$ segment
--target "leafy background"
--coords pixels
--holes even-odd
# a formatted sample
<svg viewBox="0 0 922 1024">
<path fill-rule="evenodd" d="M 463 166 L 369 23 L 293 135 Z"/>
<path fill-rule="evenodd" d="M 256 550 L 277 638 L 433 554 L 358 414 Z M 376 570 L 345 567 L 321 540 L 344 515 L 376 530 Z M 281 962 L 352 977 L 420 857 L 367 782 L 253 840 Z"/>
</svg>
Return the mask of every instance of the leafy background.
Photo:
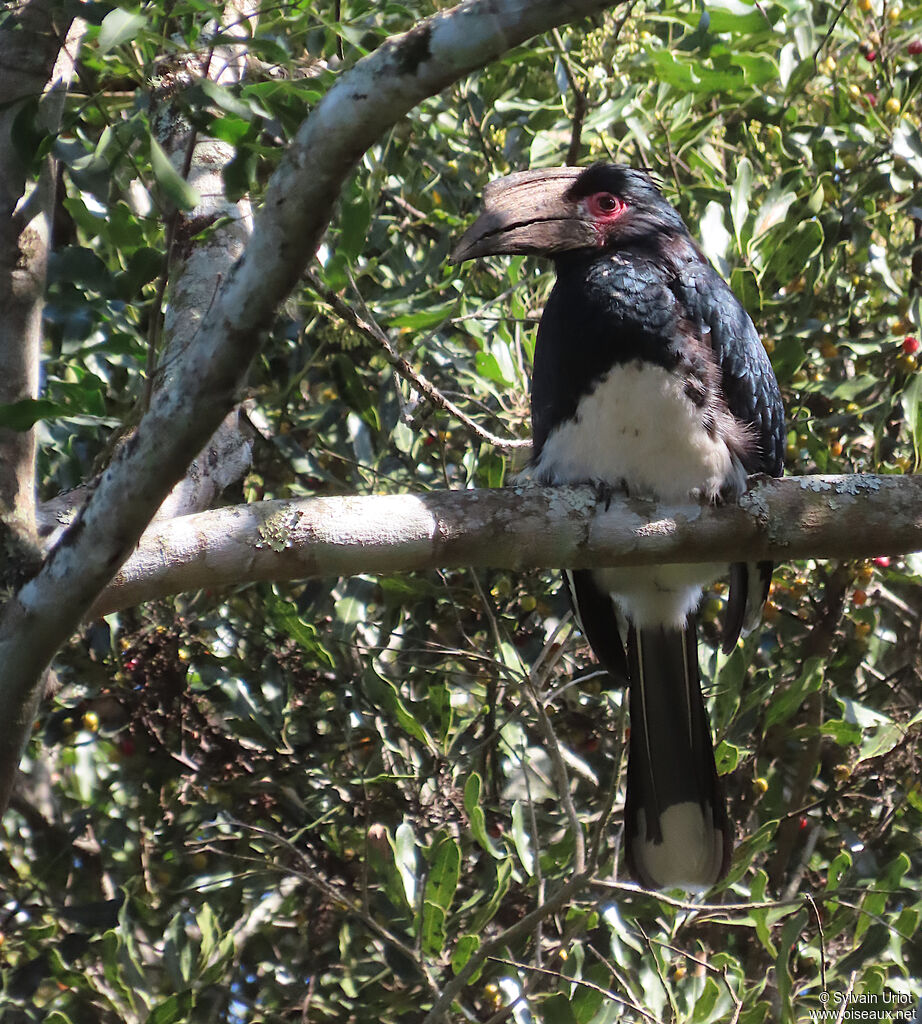
<svg viewBox="0 0 922 1024">
<path fill-rule="evenodd" d="M 858 564 L 798 563 L 780 566 L 762 629 L 727 659 L 715 652 L 724 587 L 705 597 L 702 661 L 739 841 L 730 876 L 702 909 L 618 887 L 624 704 L 573 628 L 557 574 L 456 571 L 199 592 L 100 620 L 58 656 L 60 692 L 44 706 L 29 757 L 30 775 L 4 821 L 1 1016 L 8 1022 L 414 1021 L 482 943 L 517 922 L 573 874 L 574 844 L 551 755 L 567 765 L 571 803 L 600 856 L 594 882 L 536 928 L 514 933 L 474 976 L 460 1003 L 470 1020 L 755 1022 L 808 1020 L 823 991 L 875 995 L 900 1008 L 921 995 L 922 791 L 919 786 L 920 558 L 912 556 Z M 368 152 L 349 183 L 315 269 L 321 284 L 379 323 L 403 355 L 487 431 L 526 439 L 534 327 L 551 282 L 547 266 L 519 258 L 454 268 L 446 258 L 489 179 L 524 166 L 611 159 L 651 168 L 753 316 L 778 373 L 789 418 L 788 473 L 915 472 L 922 454 L 918 353 L 922 256 L 920 100 L 922 5 L 878 0 L 684 3 L 633 0 L 604 17 L 536 40 L 423 104 Z M 50 150 L 61 162 L 47 306 L 40 477 L 45 499 L 96 472 L 142 397 L 164 253 L 164 210 L 176 187 L 151 136 L 152 97 L 167 70 L 206 48 L 217 5 L 181 0 L 164 9 L 86 6 L 93 22 L 59 136 L 41 135 L 34 104 L 17 119 L 16 143 L 34 164 Z M 488 444 L 397 378 L 381 345 L 343 323 L 316 284 L 305 283 L 283 310 L 250 378 L 247 411 L 259 429 L 253 470 L 228 500 L 502 485 L 520 467 L 522 453 Z M 343 2 L 263 6 L 243 86 L 194 85 L 175 99 L 198 128 L 235 146 L 224 177 L 230 195 L 258 194 L 299 121 L 347 67 L 442 4 Z"/>
</svg>

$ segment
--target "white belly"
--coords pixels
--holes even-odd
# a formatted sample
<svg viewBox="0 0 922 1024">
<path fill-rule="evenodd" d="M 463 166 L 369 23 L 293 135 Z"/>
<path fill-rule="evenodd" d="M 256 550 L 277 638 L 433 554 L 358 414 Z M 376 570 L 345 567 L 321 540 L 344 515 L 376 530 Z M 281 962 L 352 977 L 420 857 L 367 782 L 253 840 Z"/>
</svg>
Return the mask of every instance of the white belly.
<svg viewBox="0 0 922 1024">
<path fill-rule="evenodd" d="M 742 469 L 722 439 L 710 435 L 703 424 L 703 413 L 685 394 L 682 379 L 663 367 L 637 361 L 613 367 L 592 392 L 581 398 L 574 417 L 551 431 L 535 467 L 535 479 L 548 483 L 571 483 L 599 480 L 616 486 L 623 481 L 631 495 L 678 503 L 691 497 L 714 501 L 726 481 L 742 475 Z"/>
<path fill-rule="evenodd" d="M 615 366 L 592 392 L 580 399 L 575 417 L 554 429 L 547 438 L 533 471 L 536 481 L 553 484 L 601 481 L 617 487 L 623 484 L 632 496 L 652 498 L 667 503 L 684 503 L 690 499 L 714 501 L 728 480 L 742 489 L 746 473 L 721 438 L 709 434 L 702 423 L 703 413 L 685 394 L 682 380 L 666 369 L 644 362 Z M 608 590 L 623 613 L 637 625 L 684 625 L 687 615 L 697 606 L 703 586 L 725 571 L 725 565 L 701 564 L 668 565 L 595 570 L 594 576 L 601 588 Z"/>
</svg>

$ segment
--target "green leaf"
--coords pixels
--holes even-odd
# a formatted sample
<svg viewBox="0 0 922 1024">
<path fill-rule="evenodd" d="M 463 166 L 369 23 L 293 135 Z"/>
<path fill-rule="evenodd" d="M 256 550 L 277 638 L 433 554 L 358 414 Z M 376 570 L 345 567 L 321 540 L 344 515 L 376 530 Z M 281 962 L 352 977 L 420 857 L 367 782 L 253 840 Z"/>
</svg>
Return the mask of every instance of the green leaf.
<svg viewBox="0 0 922 1024">
<path fill-rule="evenodd" d="M 762 279 L 766 291 L 787 284 L 804 271 L 810 261 L 819 253 L 824 241 L 824 232 L 818 219 L 811 219 L 800 224 L 781 239 L 769 253 Z"/>
<path fill-rule="evenodd" d="M 335 661 L 320 639 L 320 634 L 316 627 L 302 619 L 293 603 L 282 598 L 277 594 L 273 594 L 266 605 L 277 627 L 298 644 L 303 651 L 317 658 L 319 662 L 330 668 L 335 668 Z"/>
<path fill-rule="evenodd" d="M 735 267 L 731 274 L 731 289 L 750 315 L 754 315 L 762 309 L 762 297 L 757 278 L 754 272 L 750 269 L 742 267 Z"/>
<path fill-rule="evenodd" d="M 444 835 L 438 843 L 433 861 L 427 880 L 425 893 L 427 901 L 448 912 L 456 891 L 460 875 L 461 855 L 459 845 L 450 837 Z"/>
<path fill-rule="evenodd" d="M 351 260 L 355 260 L 363 251 L 371 215 L 371 207 L 368 195 L 362 189 L 354 189 L 352 195 L 342 203 L 339 216 L 340 230 L 339 249 Z"/>
<path fill-rule="evenodd" d="M 704 988 L 696 1000 L 692 1017 L 692 1021 L 702 1024 L 712 1019 L 712 1014 L 717 1004 L 721 991 L 713 977 L 707 976 L 704 982 Z"/>
<path fill-rule="evenodd" d="M 546 1024 L 578 1024 L 569 999 L 561 993 L 555 993 L 542 1000 L 539 1006 L 539 1019 Z"/>
<path fill-rule="evenodd" d="M 709 32 L 715 34 L 748 35 L 766 31 L 781 16 L 781 9 L 773 5 L 765 5 L 745 3 L 740 0 L 708 0 L 704 6 L 710 17 Z"/>
<path fill-rule="evenodd" d="M 427 731 L 407 707 L 399 696 L 396 686 L 389 680 L 384 679 L 369 665 L 363 676 L 364 687 L 369 698 L 379 707 L 389 712 L 403 730 L 429 748 L 434 750 L 434 745 Z"/>
<path fill-rule="evenodd" d="M 202 78 L 198 84 L 207 97 L 223 110 L 246 122 L 253 120 L 254 112 L 250 104 L 239 98 L 235 91 L 230 88 L 218 84 L 207 78 Z"/>
<path fill-rule="evenodd" d="M 444 909 L 424 899 L 422 910 L 421 931 L 423 952 L 428 957 L 438 957 L 442 953 L 446 940 L 445 924 L 446 916 Z"/>
<path fill-rule="evenodd" d="M 753 173 L 752 165 L 748 158 L 744 156 L 737 162 L 736 177 L 731 192 L 730 210 L 732 222 L 738 244 L 742 250 L 742 234 L 749 212 L 749 197 L 751 193 Z"/>
<path fill-rule="evenodd" d="M 456 975 L 460 972 L 480 946 L 480 939 L 478 935 L 468 934 L 464 934 L 457 941 L 452 955 L 451 964 L 452 970 Z M 472 981 L 477 979 L 471 978 Z"/>
<path fill-rule="evenodd" d="M 189 1019 L 188 1014 L 194 1003 L 189 991 L 171 995 L 154 1007 L 146 1019 L 146 1024 L 184 1024 Z"/>
<path fill-rule="evenodd" d="M 389 322 L 389 328 L 407 328 L 413 330 L 425 329 L 438 326 L 451 317 L 456 309 L 457 303 L 453 301 L 446 303 L 428 305 L 427 309 L 399 315 L 392 318 Z"/>
<path fill-rule="evenodd" d="M 776 979 L 782 1007 L 788 1008 L 793 985 L 793 980 L 790 965 L 791 958 L 798 948 L 799 940 L 808 922 L 808 915 L 806 910 L 801 909 L 786 922 L 782 930 L 778 944 L 779 952 L 775 962 Z M 782 1015 L 786 1018 L 789 1016 L 785 1010 Z"/>
<path fill-rule="evenodd" d="M 512 836 L 515 847 L 523 867 L 530 877 L 534 872 L 534 858 L 531 848 L 531 839 L 528 826 L 525 817 L 525 809 L 521 800 L 515 800 L 512 809 Z"/>
<path fill-rule="evenodd" d="M 512 879 L 513 867 L 511 857 L 504 860 L 495 862 L 495 884 L 487 904 L 477 911 L 472 920 L 471 927 L 476 932 L 481 931 L 485 926 L 497 913 L 508 890 Z"/>
<path fill-rule="evenodd" d="M 480 375 L 504 387 L 508 387 L 511 382 L 504 374 L 500 368 L 499 362 L 493 354 L 481 351 L 477 353 L 475 358 L 477 370 Z"/>
<path fill-rule="evenodd" d="M 715 761 L 717 769 L 719 775 L 726 775 L 734 771 L 740 760 L 740 748 L 731 744 L 725 740 L 721 740 L 715 751 Z"/>
<path fill-rule="evenodd" d="M 764 728 L 766 729 L 775 724 L 787 721 L 800 706 L 806 697 L 820 688 L 824 677 L 825 658 L 814 656 L 807 660 L 798 678 L 782 693 L 774 695 L 765 717 Z"/>
<path fill-rule="evenodd" d="M 101 56 L 115 47 L 134 39 L 147 24 L 147 18 L 139 13 L 131 13 L 116 7 L 106 15 L 101 24 L 96 43 L 96 50 Z"/>
<path fill-rule="evenodd" d="M 480 803 L 482 788 L 482 780 L 478 772 L 472 772 L 467 778 L 464 789 L 463 802 L 470 823 L 471 831 L 475 839 L 483 849 L 493 857 L 499 859 L 505 857 L 504 853 L 494 845 L 487 832 L 485 815 Z"/>
<path fill-rule="evenodd" d="M 49 420 L 67 415 L 67 409 L 56 403 L 46 399 L 24 399 L 17 402 L 4 405 L 0 405 L 0 427 L 22 432 L 30 430 L 37 421 L 44 420 Z"/>
<path fill-rule="evenodd" d="M 796 195 L 790 191 L 779 194 L 771 192 L 757 212 L 753 228 L 751 248 L 753 243 L 757 242 L 767 231 L 783 222 L 791 205 L 796 201 Z"/>
<path fill-rule="evenodd" d="M 392 840 L 388 837 L 393 849 L 395 864 L 401 880 L 408 907 L 413 907 L 416 902 L 417 872 L 417 855 L 415 834 L 412 828 L 407 822 L 403 822 L 396 830 Z"/>
<path fill-rule="evenodd" d="M 906 424 L 912 441 L 916 465 L 922 461 L 922 374 L 916 373 L 901 395 L 901 403 Z"/>
<path fill-rule="evenodd" d="M 185 180 L 175 168 L 162 148 L 152 134 L 149 138 L 152 171 L 157 182 L 164 194 L 174 207 L 181 210 L 188 210 L 194 208 L 201 200 L 198 191 Z"/>
</svg>

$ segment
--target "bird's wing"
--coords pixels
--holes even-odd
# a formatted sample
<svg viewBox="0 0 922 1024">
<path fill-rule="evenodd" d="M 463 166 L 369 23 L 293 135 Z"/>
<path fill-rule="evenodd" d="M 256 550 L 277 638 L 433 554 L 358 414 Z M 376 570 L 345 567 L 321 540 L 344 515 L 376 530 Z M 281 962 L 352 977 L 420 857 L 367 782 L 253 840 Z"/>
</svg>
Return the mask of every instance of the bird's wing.
<svg viewBox="0 0 922 1024">
<path fill-rule="evenodd" d="M 711 348 L 722 373 L 722 389 L 730 412 L 752 429 L 755 446 L 745 464 L 746 472 L 781 476 L 785 442 L 784 412 L 781 397 L 771 364 L 750 317 L 725 282 L 709 264 L 702 262 L 691 266 L 681 277 L 680 297 L 691 315 L 709 332 Z"/>
<path fill-rule="evenodd" d="M 679 295 L 690 314 L 707 334 L 714 357 L 721 370 L 721 388 L 730 413 L 750 428 L 753 446 L 742 459 L 746 472 L 780 476 L 783 470 L 785 427 L 782 399 L 771 364 L 750 317 L 720 275 L 702 258 L 700 262 L 688 263 L 680 276 Z M 741 632 L 755 629 L 768 593 L 773 566 L 769 560 L 754 564 L 736 563 L 731 566 L 729 597 L 723 631 L 723 649 L 726 654 L 734 647 Z"/>
</svg>

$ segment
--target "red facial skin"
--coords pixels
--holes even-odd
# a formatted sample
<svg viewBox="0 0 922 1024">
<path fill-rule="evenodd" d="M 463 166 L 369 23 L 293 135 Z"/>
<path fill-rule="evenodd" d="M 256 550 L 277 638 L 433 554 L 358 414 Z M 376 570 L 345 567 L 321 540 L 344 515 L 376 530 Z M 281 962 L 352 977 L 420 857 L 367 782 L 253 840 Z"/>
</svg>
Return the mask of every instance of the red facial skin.
<svg viewBox="0 0 922 1024">
<path fill-rule="evenodd" d="M 627 210 L 627 205 L 618 197 L 608 192 L 600 192 L 587 196 L 583 201 L 584 207 L 593 220 L 599 239 L 600 245 L 605 243 L 609 227 L 615 223 Z"/>
</svg>

